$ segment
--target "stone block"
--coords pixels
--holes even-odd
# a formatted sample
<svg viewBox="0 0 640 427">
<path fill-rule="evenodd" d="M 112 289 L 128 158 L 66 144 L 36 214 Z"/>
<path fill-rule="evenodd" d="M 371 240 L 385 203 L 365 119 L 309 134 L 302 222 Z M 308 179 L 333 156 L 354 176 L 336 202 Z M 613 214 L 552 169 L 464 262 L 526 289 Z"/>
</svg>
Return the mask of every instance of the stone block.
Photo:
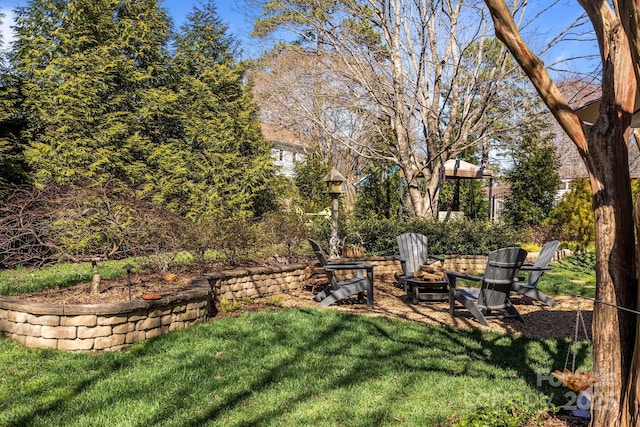
<svg viewBox="0 0 640 427">
<path fill-rule="evenodd" d="M 205 301 L 199 301 L 197 302 L 193 302 L 188 304 L 187 307 L 187 311 L 201 309 L 207 306 L 207 302 Z"/>
<path fill-rule="evenodd" d="M 41 333 L 42 338 L 58 339 L 76 339 L 76 327 L 72 326 L 42 326 Z"/>
<path fill-rule="evenodd" d="M 27 323 L 27 313 L 18 311 L 8 310 L 7 314 L 6 316 L 7 320 L 17 323 Z"/>
<path fill-rule="evenodd" d="M 180 330 L 185 329 L 186 325 L 185 322 L 174 320 L 169 326 L 169 330 L 170 332 Z"/>
<path fill-rule="evenodd" d="M 94 339 L 62 339 L 58 341 L 57 350 L 78 351 L 87 351 L 92 349 L 94 344 Z"/>
<path fill-rule="evenodd" d="M 190 311 L 178 315 L 177 317 L 177 321 L 181 322 L 190 321 L 197 318 L 198 316 L 196 311 Z"/>
<path fill-rule="evenodd" d="M 97 324 L 101 326 L 111 326 L 126 323 L 128 320 L 126 313 L 122 315 L 114 316 L 98 316 L 97 319 Z"/>
<path fill-rule="evenodd" d="M 92 338 L 96 338 L 107 337 L 113 334 L 113 330 L 112 326 L 108 326 L 104 326 L 88 327 L 82 327 L 84 326 L 77 327 L 77 338 L 83 339 Z"/>
<path fill-rule="evenodd" d="M 128 317 L 128 321 L 131 322 L 137 322 L 139 321 L 147 318 L 147 312 L 145 311 L 137 311 L 129 313 Z"/>
<path fill-rule="evenodd" d="M 14 333 L 17 323 L 9 321 L 9 320 L 3 318 L 1 319 L 0 320 L 0 332 L 10 333 Z"/>
<path fill-rule="evenodd" d="M 169 314 L 162 317 L 161 318 L 161 325 L 164 326 L 169 326 L 172 322 L 174 318 L 174 316 L 173 314 Z"/>
<path fill-rule="evenodd" d="M 102 350 L 109 349 L 116 346 L 119 346 L 125 343 L 125 334 L 117 334 L 106 337 L 102 337 L 94 339 L 94 350 Z"/>
<path fill-rule="evenodd" d="M 60 325 L 60 317 L 56 315 L 49 315 L 35 316 L 31 314 L 27 314 L 27 322 L 34 325 L 51 326 L 56 326 Z"/>
<path fill-rule="evenodd" d="M 17 323 L 15 327 L 15 333 L 20 335 L 24 335 L 34 337 L 41 337 L 41 333 L 42 325 L 34 325 L 27 323 Z"/>
<path fill-rule="evenodd" d="M 54 349 L 58 348 L 57 347 L 58 340 L 54 339 L 47 339 L 40 337 L 31 336 L 27 336 L 25 340 L 25 345 L 31 348 Z"/>
<path fill-rule="evenodd" d="M 135 330 L 135 323 L 132 322 L 113 326 L 113 328 L 112 332 L 115 334 L 126 334 Z"/>
<path fill-rule="evenodd" d="M 161 326 L 161 318 L 156 317 L 154 318 L 147 318 L 143 320 L 137 321 L 135 329 L 137 330 L 144 331 L 156 328 Z"/>
<path fill-rule="evenodd" d="M 147 330 L 145 335 L 145 339 L 153 338 L 153 337 L 162 335 L 169 332 L 169 328 L 158 327 L 153 329 Z"/>
<path fill-rule="evenodd" d="M 136 342 L 141 341 L 145 339 L 146 335 L 145 331 L 134 331 L 126 334 L 126 337 L 125 342 L 129 344 L 132 344 Z"/>
<path fill-rule="evenodd" d="M 93 327 L 97 325 L 97 315 L 79 315 L 77 316 L 62 316 L 60 320 L 60 326 L 78 326 Z"/>
<path fill-rule="evenodd" d="M 171 308 L 165 307 L 161 307 L 163 308 L 153 309 L 155 310 L 150 310 L 148 314 L 148 317 L 162 317 L 166 315 L 171 314 Z"/>
<path fill-rule="evenodd" d="M 172 313 L 181 313 L 186 311 L 186 304 L 178 304 L 180 305 L 175 305 L 172 309 Z"/>
</svg>

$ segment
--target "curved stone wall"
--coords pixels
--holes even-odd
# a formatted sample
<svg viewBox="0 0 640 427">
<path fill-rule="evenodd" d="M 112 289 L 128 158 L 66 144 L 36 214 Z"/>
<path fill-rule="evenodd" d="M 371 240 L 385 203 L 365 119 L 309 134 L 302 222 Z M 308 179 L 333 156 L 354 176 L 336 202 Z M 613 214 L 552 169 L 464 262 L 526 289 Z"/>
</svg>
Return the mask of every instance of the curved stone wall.
<svg viewBox="0 0 640 427">
<path fill-rule="evenodd" d="M 77 305 L 37 303 L 11 298 L 0 298 L 0 330 L 7 337 L 29 347 L 68 350 L 95 350 L 112 351 L 119 350 L 141 340 L 206 321 L 211 313 L 211 291 L 209 287 L 196 286 L 192 289 L 176 293 L 154 301 L 139 300 L 108 304 L 85 304 Z"/>
<path fill-rule="evenodd" d="M 215 314 L 214 296 L 217 295 L 232 299 L 272 295 L 300 288 L 308 278 L 310 270 L 307 263 L 281 266 L 240 269 L 213 273 L 204 278 L 193 280 L 190 289 L 175 293 L 153 301 L 139 300 L 108 304 L 47 304 L 12 298 L 0 298 L 0 331 L 7 337 L 29 347 L 79 351 L 117 351 L 139 341 L 206 321 Z"/>
<path fill-rule="evenodd" d="M 111 304 L 92 304 L 76 305 L 36 303 L 15 298 L 0 298 L 0 331 L 7 337 L 29 347 L 81 351 L 115 351 L 129 346 L 136 342 L 206 321 L 215 314 L 215 297 L 234 300 L 275 295 L 299 289 L 313 281 L 315 276 L 322 273 L 308 264 L 290 264 L 276 266 L 236 269 L 211 273 L 193 281 L 191 289 L 175 293 L 154 301 L 137 300 Z M 390 277 L 401 272 L 399 261 L 393 256 L 381 257 L 364 257 L 359 260 L 375 265 L 374 282 L 385 276 Z M 448 257 L 445 264 L 449 269 L 463 268 L 470 272 L 478 268 L 483 269 L 487 258 L 477 257 Z"/>
</svg>

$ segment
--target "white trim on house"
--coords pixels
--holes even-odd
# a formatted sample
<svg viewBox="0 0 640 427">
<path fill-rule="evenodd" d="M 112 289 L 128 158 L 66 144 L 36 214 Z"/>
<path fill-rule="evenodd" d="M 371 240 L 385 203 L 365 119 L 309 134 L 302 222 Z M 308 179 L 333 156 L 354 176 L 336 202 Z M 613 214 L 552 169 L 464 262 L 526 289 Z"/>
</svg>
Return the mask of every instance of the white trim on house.
<svg viewBox="0 0 640 427">
<path fill-rule="evenodd" d="M 306 148 L 299 136 L 288 130 L 271 124 L 262 123 L 261 126 L 263 137 L 272 143 L 272 156 L 274 164 L 278 169 L 280 174 L 286 177 L 291 178 L 295 177 L 295 164 L 306 159 Z"/>
</svg>

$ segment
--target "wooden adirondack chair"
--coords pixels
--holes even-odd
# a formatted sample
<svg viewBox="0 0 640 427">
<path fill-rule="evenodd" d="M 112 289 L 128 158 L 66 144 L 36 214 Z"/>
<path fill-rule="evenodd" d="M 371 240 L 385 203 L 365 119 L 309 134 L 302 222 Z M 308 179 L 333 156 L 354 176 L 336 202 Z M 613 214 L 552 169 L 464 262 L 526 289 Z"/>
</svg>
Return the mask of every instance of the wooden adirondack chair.
<svg viewBox="0 0 640 427">
<path fill-rule="evenodd" d="M 545 243 L 542 248 L 538 257 L 534 264 L 524 264 L 519 270 L 523 272 L 529 272 L 526 283 L 523 283 L 518 277 L 518 281 L 514 282 L 513 289 L 515 292 L 535 300 L 539 300 L 549 306 L 556 306 L 555 301 L 538 289 L 538 284 L 545 271 L 550 270 L 549 264 L 557 250 L 560 242 L 556 239 Z"/>
<path fill-rule="evenodd" d="M 327 306 L 357 293 L 360 298 L 366 293 L 368 306 L 372 306 L 374 301 L 373 292 L 373 265 L 366 264 L 362 262 L 329 262 L 324 252 L 320 246 L 316 241 L 309 239 L 311 245 L 322 268 L 325 272 L 330 282 L 330 287 L 318 293 L 314 298 L 318 302 L 320 306 Z M 356 271 L 356 277 L 339 281 L 335 274 L 339 271 Z"/>
<path fill-rule="evenodd" d="M 524 321 L 509 299 L 516 276 L 526 257 L 527 253 L 524 249 L 517 247 L 509 247 L 496 250 L 489 254 L 484 275 L 480 277 L 458 272 L 447 271 L 450 287 L 449 291 L 450 313 L 454 316 L 458 301 L 465 308 L 483 325 L 488 326 L 487 318 L 499 318 L 514 317 L 523 322 Z M 481 288 L 457 288 L 456 283 L 457 279 L 481 281 Z"/>
<path fill-rule="evenodd" d="M 424 280 L 419 277 L 415 277 L 421 266 L 437 262 L 444 263 L 444 258 L 428 253 L 428 239 L 426 235 L 415 233 L 403 233 L 397 237 L 399 252 L 398 258 L 401 263 L 403 274 L 397 278 L 399 284 L 403 287 L 415 305 L 420 301 L 431 301 L 446 300 L 448 297 L 448 280 Z"/>
</svg>

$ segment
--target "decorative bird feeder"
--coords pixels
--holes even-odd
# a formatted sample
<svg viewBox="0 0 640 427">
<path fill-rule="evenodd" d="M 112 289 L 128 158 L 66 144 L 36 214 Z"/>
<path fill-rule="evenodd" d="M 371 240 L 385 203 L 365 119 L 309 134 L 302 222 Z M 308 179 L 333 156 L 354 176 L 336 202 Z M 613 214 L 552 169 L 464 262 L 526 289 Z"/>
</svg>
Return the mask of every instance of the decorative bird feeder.
<svg viewBox="0 0 640 427">
<path fill-rule="evenodd" d="M 327 192 L 332 199 L 331 212 L 331 237 L 329 243 L 329 258 L 336 259 L 334 258 L 339 258 L 339 246 L 340 240 L 338 237 L 338 210 L 339 206 L 338 199 L 341 194 L 343 194 L 342 185 L 347 180 L 334 168 L 332 168 L 323 180 L 327 185 Z"/>
</svg>

